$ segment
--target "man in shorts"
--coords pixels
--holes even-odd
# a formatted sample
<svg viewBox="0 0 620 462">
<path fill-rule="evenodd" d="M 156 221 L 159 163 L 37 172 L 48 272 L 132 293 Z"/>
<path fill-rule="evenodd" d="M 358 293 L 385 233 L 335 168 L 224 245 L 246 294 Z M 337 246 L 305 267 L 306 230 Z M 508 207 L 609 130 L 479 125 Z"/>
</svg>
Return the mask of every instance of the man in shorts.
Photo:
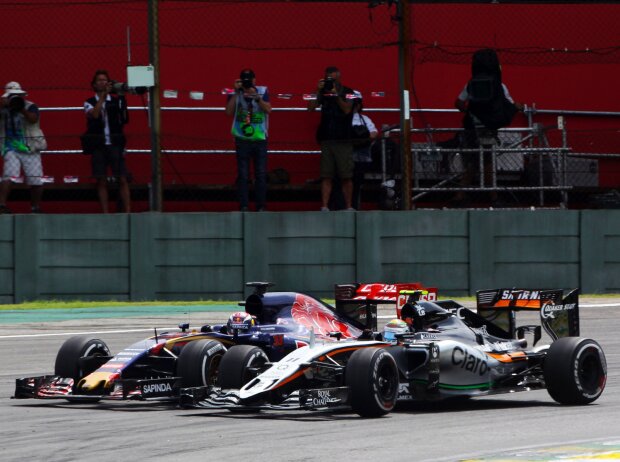
<svg viewBox="0 0 620 462">
<path fill-rule="evenodd" d="M 340 79 L 340 72 L 337 67 L 331 66 L 325 69 L 324 78 L 319 80 L 317 91 L 317 99 L 309 101 L 308 110 L 314 110 L 321 106 L 321 118 L 317 133 L 317 139 L 321 147 L 321 164 L 320 162 L 322 211 L 329 211 L 328 205 L 332 187 L 332 182 L 335 177 L 340 179 L 346 210 L 353 210 L 352 201 L 354 164 L 353 155 L 353 145 L 351 136 L 352 116 L 353 118 L 352 103 L 353 90 L 341 84 Z"/>
<path fill-rule="evenodd" d="M 18 82 L 9 82 L 5 87 L 5 93 L 1 96 L 0 109 L 0 140 L 3 159 L 3 174 L 0 186 L 0 214 L 12 213 L 6 204 L 10 191 L 13 182 L 21 182 L 20 170 L 23 170 L 26 183 L 30 186 L 32 213 L 40 213 L 40 203 L 43 191 L 42 180 L 43 172 L 40 151 L 46 149 L 46 142 L 39 125 L 39 108 L 33 103 L 25 99 L 26 93 Z"/>
</svg>

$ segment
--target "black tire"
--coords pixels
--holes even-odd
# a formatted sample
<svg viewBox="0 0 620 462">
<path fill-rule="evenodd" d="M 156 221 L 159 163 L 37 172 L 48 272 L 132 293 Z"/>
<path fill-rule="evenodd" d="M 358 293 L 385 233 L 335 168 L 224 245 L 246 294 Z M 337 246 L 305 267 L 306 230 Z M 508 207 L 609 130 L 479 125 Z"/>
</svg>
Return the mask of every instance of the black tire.
<svg viewBox="0 0 620 462">
<path fill-rule="evenodd" d="M 265 352 L 258 347 L 247 345 L 237 345 L 230 348 L 223 357 L 220 366 L 220 372 L 218 378 L 218 385 L 223 389 L 240 389 L 251 380 L 259 374 L 254 370 L 250 370 L 250 368 L 259 368 L 269 361 Z"/>
<path fill-rule="evenodd" d="M 80 358 L 92 358 L 98 356 L 111 356 L 111 353 L 106 343 L 102 340 L 85 336 L 76 336 L 70 338 L 63 343 L 57 354 L 55 363 L 54 374 L 64 378 L 72 378 L 74 381 L 74 390 L 80 380 L 84 377 L 95 371 L 97 367 L 92 365 L 89 361 L 84 361 Z M 71 402 L 88 403 L 95 403 L 100 400 L 97 398 L 87 399 L 66 397 L 67 401 Z"/>
<path fill-rule="evenodd" d="M 345 383 L 350 387 L 350 400 L 353 411 L 363 417 L 379 417 L 392 411 L 395 406 L 398 394 L 399 378 L 397 366 L 393 356 L 386 349 L 376 348 L 365 348 L 356 351 L 352 354 L 347 364 L 345 372 Z"/>
<path fill-rule="evenodd" d="M 104 341 L 94 338 L 83 336 L 75 336 L 66 340 L 58 351 L 55 363 L 55 375 L 67 378 L 73 378 L 76 383 L 82 378 L 94 371 L 96 368 L 85 367 L 80 359 L 84 357 L 105 356 L 111 356 L 110 350 Z"/>
<path fill-rule="evenodd" d="M 220 362 L 226 351 L 226 349 L 222 343 L 214 340 L 195 340 L 188 343 L 183 347 L 177 360 L 176 371 L 181 380 L 181 387 L 197 387 L 202 386 L 215 385 L 219 371 Z"/>
<path fill-rule="evenodd" d="M 601 347 L 595 340 L 576 337 L 566 337 L 559 339 L 552 343 L 545 358 L 543 368 L 546 385 L 550 396 L 556 401 L 562 404 L 587 404 L 596 400 L 603 392 L 607 377 L 607 369 L 605 356 Z"/>
</svg>

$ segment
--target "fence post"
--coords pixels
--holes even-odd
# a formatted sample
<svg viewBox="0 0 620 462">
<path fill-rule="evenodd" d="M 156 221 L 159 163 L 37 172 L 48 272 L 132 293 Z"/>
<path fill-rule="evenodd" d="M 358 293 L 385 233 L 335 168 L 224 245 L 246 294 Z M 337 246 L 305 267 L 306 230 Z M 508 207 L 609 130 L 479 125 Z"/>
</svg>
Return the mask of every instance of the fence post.
<svg viewBox="0 0 620 462">
<path fill-rule="evenodd" d="M 159 31 L 158 0 L 149 0 L 148 17 L 149 41 L 149 56 L 151 64 L 154 69 L 154 86 L 149 88 L 149 115 L 151 146 L 151 180 L 150 203 L 150 210 L 162 212 L 163 208 L 163 193 L 161 169 L 161 152 L 160 137 L 161 123 L 160 100 L 159 65 Z"/>
<path fill-rule="evenodd" d="M 404 210 L 411 210 L 412 204 L 412 185 L 411 178 L 412 174 L 411 149 L 410 95 L 411 83 L 411 24 L 410 5 L 408 0 L 398 2 L 399 36 L 399 69 L 400 91 L 400 121 L 402 180 L 402 201 Z"/>
</svg>

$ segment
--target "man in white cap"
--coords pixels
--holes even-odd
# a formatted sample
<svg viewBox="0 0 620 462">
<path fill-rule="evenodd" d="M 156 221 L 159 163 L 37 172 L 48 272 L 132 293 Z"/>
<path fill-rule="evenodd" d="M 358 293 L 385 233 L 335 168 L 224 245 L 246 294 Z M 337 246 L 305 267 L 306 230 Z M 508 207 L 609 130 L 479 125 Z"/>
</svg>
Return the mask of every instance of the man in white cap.
<svg viewBox="0 0 620 462">
<path fill-rule="evenodd" d="M 20 180 L 20 170 L 23 170 L 26 183 L 31 187 L 31 197 L 32 213 L 40 213 L 40 203 L 43 191 L 42 180 L 43 172 L 40 151 L 47 148 L 46 141 L 39 125 L 39 108 L 33 103 L 25 99 L 26 93 L 18 82 L 13 81 L 6 84 L 5 91 L 0 100 L 0 147 L 4 162 L 2 180 L 0 187 L 0 214 L 11 213 L 6 204 L 12 183 Z"/>
</svg>

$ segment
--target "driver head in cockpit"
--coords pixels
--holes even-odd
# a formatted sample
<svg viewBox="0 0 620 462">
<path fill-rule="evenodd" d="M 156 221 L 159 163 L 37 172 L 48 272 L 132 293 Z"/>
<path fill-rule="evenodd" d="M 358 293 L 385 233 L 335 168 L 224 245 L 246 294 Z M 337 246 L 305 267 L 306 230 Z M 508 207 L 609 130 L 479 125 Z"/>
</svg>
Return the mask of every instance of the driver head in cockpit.
<svg viewBox="0 0 620 462">
<path fill-rule="evenodd" d="M 249 332 L 251 328 L 256 325 L 256 321 L 255 317 L 245 312 L 237 312 L 230 315 L 227 324 L 227 328 L 228 334 L 232 334 L 236 331 L 241 334 Z"/>
<path fill-rule="evenodd" d="M 409 327 L 406 322 L 400 319 L 393 319 L 387 323 L 384 327 L 383 332 L 383 340 L 387 342 L 396 343 L 398 342 L 398 335 L 406 334 L 410 331 Z"/>
</svg>

